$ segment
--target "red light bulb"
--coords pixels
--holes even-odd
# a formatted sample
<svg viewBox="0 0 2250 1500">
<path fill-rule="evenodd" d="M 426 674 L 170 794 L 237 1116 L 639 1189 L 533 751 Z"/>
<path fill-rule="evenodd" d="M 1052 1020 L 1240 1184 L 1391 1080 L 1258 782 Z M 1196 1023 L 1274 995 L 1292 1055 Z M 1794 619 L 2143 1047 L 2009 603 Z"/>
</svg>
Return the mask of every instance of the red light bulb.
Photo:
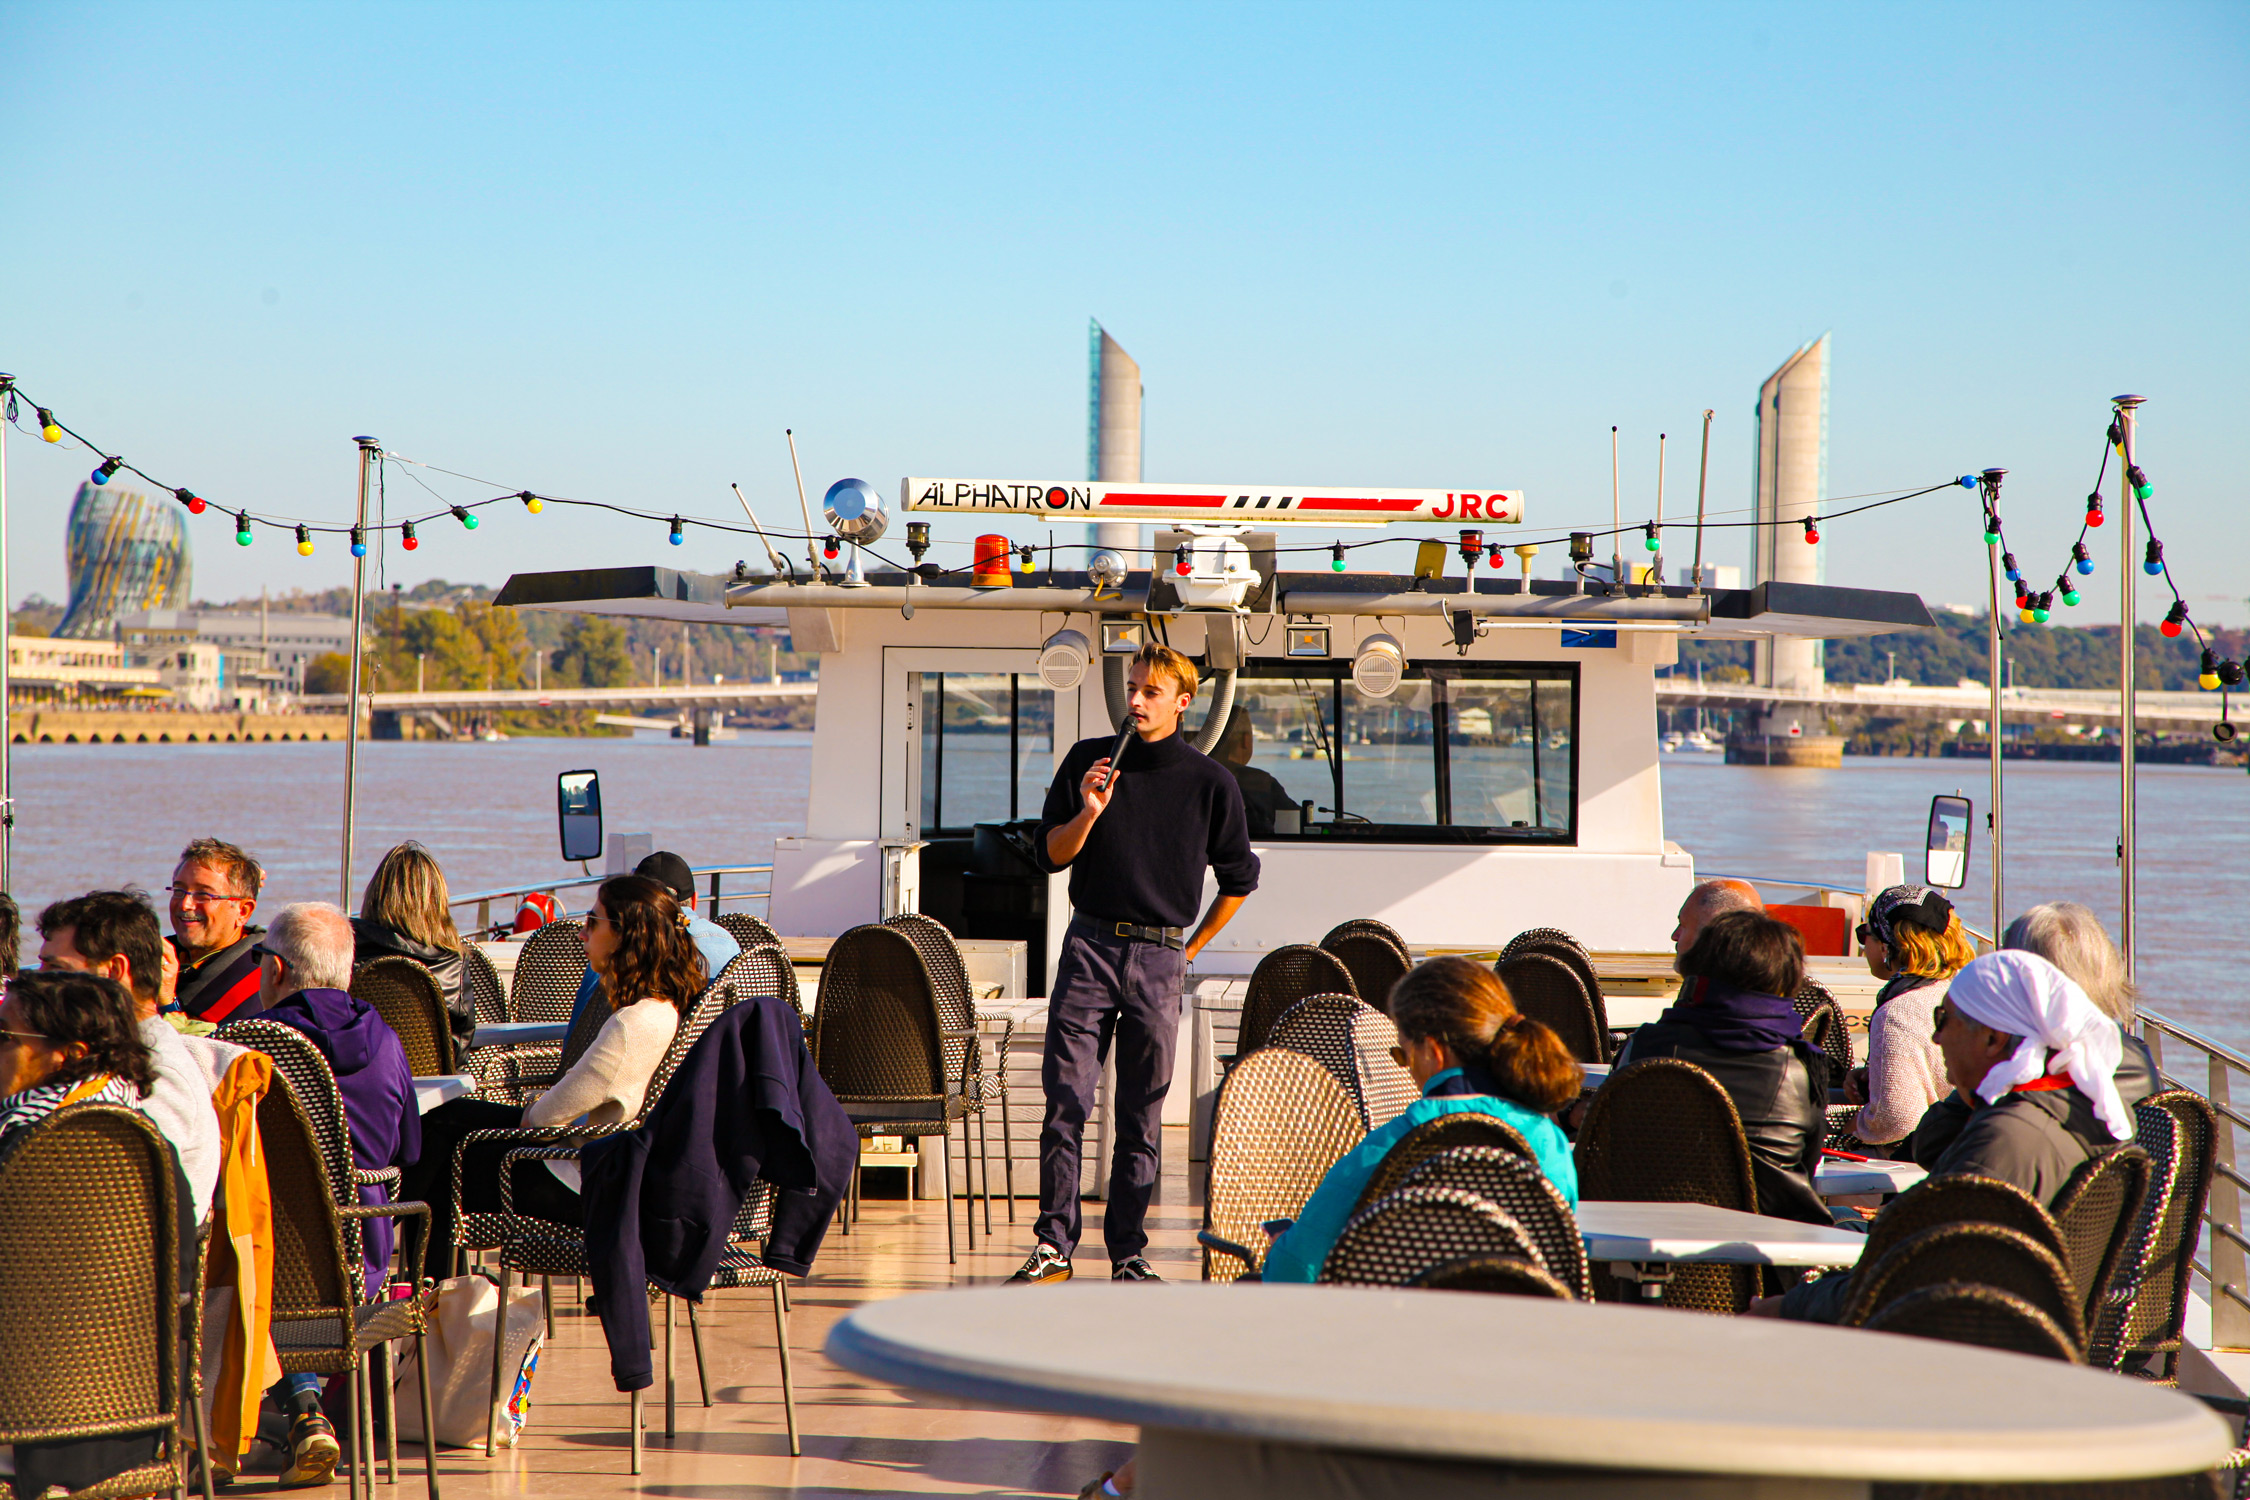
<svg viewBox="0 0 2250 1500">
<path fill-rule="evenodd" d="M 1804 531 L 1804 541 L 1809 545 L 1818 543 L 1821 538 L 1814 519 L 1806 518 L 1803 523 Z"/>
</svg>

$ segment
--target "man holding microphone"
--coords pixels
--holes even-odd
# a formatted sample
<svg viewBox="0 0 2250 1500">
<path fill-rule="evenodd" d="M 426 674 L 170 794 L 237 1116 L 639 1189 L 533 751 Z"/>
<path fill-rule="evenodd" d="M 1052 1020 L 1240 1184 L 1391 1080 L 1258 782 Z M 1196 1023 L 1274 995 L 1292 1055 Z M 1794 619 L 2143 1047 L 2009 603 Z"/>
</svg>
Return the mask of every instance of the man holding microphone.
<svg viewBox="0 0 2250 1500">
<path fill-rule="evenodd" d="M 1047 1108 L 1041 1138 L 1041 1206 L 1035 1250 L 1011 1281 L 1035 1283 L 1067 1281 L 1080 1233 L 1081 1140 L 1106 1054 L 1116 1048 L 1115 1144 L 1103 1230 L 1114 1281 L 1159 1281 L 1146 1259 L 1144 1221 L 1160 1170 L 1161 1114 L 1175 1058 L 1182 983 L 1187 963 L 1225 926 L 1257 884 L 1260 863 L 1250 847 L 1243 801 L 1234 776 L 1185 741 L 1180 720 L 1199 687 L 1195 665 L 1169 647 L 1150 644 L 1137 653 L 1128 672 L 1128 720 L 1114 744 L 1107 738 L 1081 740 L 1068 751 L 1046 797 L 1035 845 L 1045 869 L 1069 869 L 1073 918 L 1061 948 L 1050 1003 L 1042 1076 Z M 1192 933 L 1206 867 L 1216 876 L 1218 895 Z"/>
</svg>

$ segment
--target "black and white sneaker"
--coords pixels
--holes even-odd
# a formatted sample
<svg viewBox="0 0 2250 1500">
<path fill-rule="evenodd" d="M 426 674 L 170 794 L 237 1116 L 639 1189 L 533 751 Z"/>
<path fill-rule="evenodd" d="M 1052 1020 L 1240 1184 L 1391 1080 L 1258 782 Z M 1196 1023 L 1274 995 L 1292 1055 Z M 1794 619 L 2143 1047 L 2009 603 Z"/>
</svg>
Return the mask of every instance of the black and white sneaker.
<svg viewBox="0 0 2250 1500">
<path fill-rule="evenodd" d="M 1024 1264 L 1009 1279 L 1011 1283 L 1032 1284 L 1067 1281 L 1072 1278 L 1073 1272 L 1070 1259 L 1057 1248 L 1045 1242 L 1039 1242 Z"/>
<path fill-rule="evenodd" d="M 1112 1266 L 1112 1281 L 1159 1282 L 1163 1280 L 1153 1269 L 1148 1260 L 1141 1256 L 1133 1256 Z"/>
</svg>

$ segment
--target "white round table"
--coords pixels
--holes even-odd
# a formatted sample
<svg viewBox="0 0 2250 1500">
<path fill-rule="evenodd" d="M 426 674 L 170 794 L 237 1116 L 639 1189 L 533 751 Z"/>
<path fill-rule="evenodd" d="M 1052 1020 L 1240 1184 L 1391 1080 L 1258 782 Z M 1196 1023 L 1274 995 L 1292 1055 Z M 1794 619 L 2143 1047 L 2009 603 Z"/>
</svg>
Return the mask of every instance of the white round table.
<svg viewBox="0 0 2250 1500">
<path fill-rule="evenodd" d="M 1857 1496 L 1876 1480 L 1985 1482 L 2137 1478 L 2211 1468 L 2230 1450 L 2225 1425 L 2194 1399 L 2108 1373 L 1972 1347 L 1812 1325 L 1489 1295 L 1320 1286 L 1097 1283 L 935 1292 L 862 1305 L 831 1330 L 827 1355 L 858 1374 L 993 1405 L 1140 1424 L 1142 1494 L 1149 1500 L 1224 1494 L 1474 1494 L 1508 1470 L 1511 1500 L 1559 1496 Z"/>
</svg>

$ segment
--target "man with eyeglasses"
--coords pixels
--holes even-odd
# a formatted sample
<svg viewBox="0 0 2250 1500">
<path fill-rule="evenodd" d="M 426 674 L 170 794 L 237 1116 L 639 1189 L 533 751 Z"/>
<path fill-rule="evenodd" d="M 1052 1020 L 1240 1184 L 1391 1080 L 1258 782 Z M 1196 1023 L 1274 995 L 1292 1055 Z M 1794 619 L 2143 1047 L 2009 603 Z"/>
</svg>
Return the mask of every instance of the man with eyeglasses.
<svg viewBox="0 0 2250 1500">
<path fill-rule="evenodd" d="M 245 850 L 216 838 L 198 838 L 184 848 L 168 889 L 170 918 L 175 932 L 169 943 L 177 957 L 178 975 L 171 1004 L 193 1019 L 213 1023 L 255 1015 L 262 1007 L 259 997 L 262 955 L 254 951 L 265 930 L 251 923 L 263 883 L 263 868 Z"/>
</svg>

